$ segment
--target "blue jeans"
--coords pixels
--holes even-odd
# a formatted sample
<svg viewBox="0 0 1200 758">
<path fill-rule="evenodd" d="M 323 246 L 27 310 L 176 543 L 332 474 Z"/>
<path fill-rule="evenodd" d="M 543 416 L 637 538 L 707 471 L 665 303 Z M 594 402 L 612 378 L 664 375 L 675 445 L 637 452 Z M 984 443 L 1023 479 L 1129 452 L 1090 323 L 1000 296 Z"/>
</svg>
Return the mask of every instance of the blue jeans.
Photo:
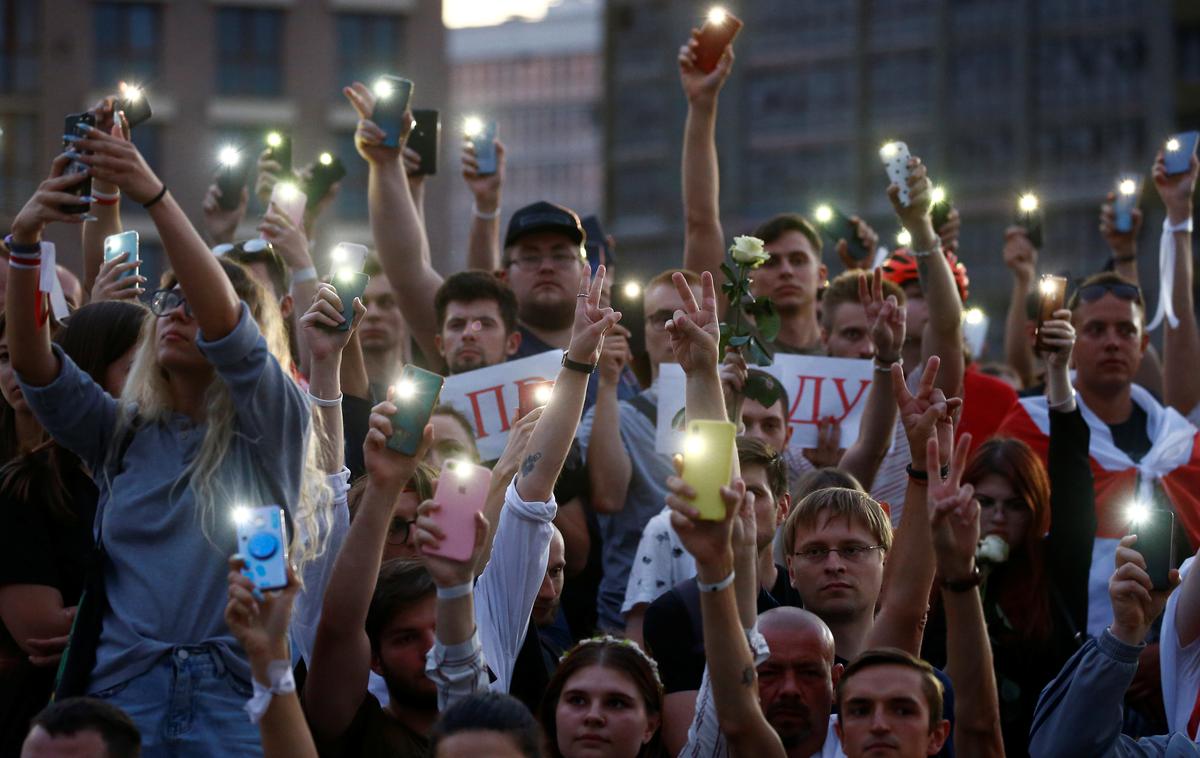
<svg viewBox="0 0 1200 758">
<path fill-rule="evenodd" d="M 142 754 L 144 758 L 161 758 L 262 757 L 262 750 L 258 728 L 249 719 L 242 707 L 252 694 L 252 686 L 229 672 L 219 655 L 206 646 L 180 646 L 162 658 L 148 671 L 122 683 L 92 694 L 121 708 L 130 716 L 142 734 Z"/>
</svg>

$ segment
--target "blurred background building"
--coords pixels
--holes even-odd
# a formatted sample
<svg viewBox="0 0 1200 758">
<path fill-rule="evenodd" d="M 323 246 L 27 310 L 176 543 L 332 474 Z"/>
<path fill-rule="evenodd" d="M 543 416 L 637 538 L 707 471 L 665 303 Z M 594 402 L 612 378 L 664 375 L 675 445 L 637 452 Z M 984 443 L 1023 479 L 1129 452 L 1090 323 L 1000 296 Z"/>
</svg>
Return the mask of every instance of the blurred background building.
<svg viewBox="0 0 1200 758">
<path fill-rule="evenodd" d="M 1034 189 L 1044 198 L 1046 238 L 1042 268 L 1082 275 L 1103 266 L 1109 255 L 1098 233 L 1098 206 L 1120 172 L 1135 171 L 1148 177 L 1142 206 L 1150 210 L 1142 238 L 1142 276 L 1157 276 L 1158 203 L 1147 174 L 1157 148 L 1171 130 L 1200 127 L 1200 12 L 1195 3 L 1110 0 L 734 0 L 726 6 L 746 23 L 735 45 L 738 61 L 721 97 L 718 138 L 721 167 L 721 207 L 727 235 L 746 233 L 773 213 L 810 210 L 824 200 L 864 216 L 892 247 L 898 227 L 884 194 L 887 181 L 876 151 L 885 140 L 900 139 L 923 158 L 964 218 L 962 249 L 972 280 L 970 302 L 991 313 L 993 345 L 1002 326 L 1010 280 L 1001 258 L 1003 228 L 1011 222 L 1019 193 Z M 703 24 L 705 6 L 692 0 L 609 0 L 606 12 L 606 207 L 625 262 L 633 260 L 645 275 L 678 262 L 682 241 L 679 162 L 685 106 L 674 59 L 690 28 Z M 824 257 L 832 272 L 842 269 L 829 249 Z"/>
<path fill-rule="evenodd" d="M 295 167 L 302 167 L 325 149 L 337 154 L 350 172 L 321 235 L 323 244 L 331 240 L 368 240 L 364 162 L 354 152 L 352 138 L 356 118 L 339 90 L 354 79 L 368 82 L 381 73 L 398 73 L 414 79 L 417 105 L 445 109 L 448 104 L 441 0 L 152 0 L 144 2 L 69 0 L 0 0 L 0 222 L 6 227 L 42 177 L 60 146 L 64 114 L 88 108 L 123 80 L 144 84 L 154 110 L 153 119 L 135 130 L 134 139 L 189 215 L 198 222 L 206 182 L 197 178 L 214 169 L 217 147 L 233 141 L 254 161 L 269 129 L 291 131 Z M 125 227 L 140 230 L 149 272 L 158 272 L 155 229 L 135 203 L 123 203 Z M 446 193 L 436 185 L 427 194 L 426 211 L 435 244 L 445 244 Z M 58 226 L 48 234 L 69 261 L 78 256 L 78 231 Z M 255 201 L 240 236 L 253 236 L 254 215 L 262 207 Z"/>
</svg>

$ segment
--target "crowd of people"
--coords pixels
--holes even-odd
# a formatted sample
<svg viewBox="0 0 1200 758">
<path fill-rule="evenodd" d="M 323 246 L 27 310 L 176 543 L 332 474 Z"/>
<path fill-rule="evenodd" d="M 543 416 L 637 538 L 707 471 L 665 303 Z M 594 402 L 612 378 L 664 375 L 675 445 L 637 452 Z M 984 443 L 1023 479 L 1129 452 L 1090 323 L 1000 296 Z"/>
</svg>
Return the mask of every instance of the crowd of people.
<svg viewBox="0 0 1200 758">
<path fill-rule="evenodd" d="M 462 147 L 462 176 L 473 200 L 466 270 L 440 273 L 424 229 L 420 155 L 374 121 L 376 93 L 359 82 L 343 90 L 359 117 L 355 145 L 366 166 L 372 252 L 362 297 L 347 298 L 340 279 L 318 276 L 310 243 L 336 185 L 296 216 L 272 200 L 274 184 L 292 176 L 269 149 L 237 198 L 214 182 L 194 224 L 134 145 L 118 96 L 103 99 L 13 222 L 6 241 L 0 348 L 0 754 L 42 756 L 607 756 L 1081 756 L 1200 755 L 1200 579 L 1183 559 L 1200 547 L 1200 335 L 1193 298 L 1192 219 L 1199 158 L 1169 172 L 1163 153 L 1148 157 L 1150 183 L 1164 207 L 1162 288 L 1145 293 L 1137 277 L 1141 210 L 1119 225 L 1113 197 L 1098 189 L 1101 229 L 1109 247 L 1057 308 L 1038 291 L 1038 235 L 1015 225 L 999 240 L 1013 285 L 1001 360 L 980 366 L 963 341 L 970 258 L 994 252 L 960 249 L 958 211 L 938 215 L 928 167 L 911 156 L 902 182 L 879 181 L 911 242 L 878 258 L 851 256 L 850 245 L 876 252 L 879 236 L 858 216 L 832 246 L 809 219 L 790 211 L 762 221 L 750 293 L 775 307 L 770 352 L 870 361 L 874 371 L 857 437 L 842 448 L 837 420 L 821 419 L 817 447 L 798 446 L 786 387 L 722 338 L 729 239 L 721 223 L 716 108 L 735 56 L 728 46 L 711 73 L 697 65 L 699 31 L 679 49 L 679 75 L 688 106 L 682 159 L 683 259 L 643 285 L 644 350 L 611 302 L 616 243 L 551 198 L 513 211 L 501 237 L 504 148 L 496 142 L 497 171 L 482 172 L 474 144 Z M 435 407 L 409 454 L 394 444 L 403 415 L 396 377 L 408 365 L 452 377 L 551 351 L 563 354 L 549 399 L 513 420 L 484 497 L 463 534 L 450 533 L 438 480 L 482 459 L 472 420 L 448 404 Z M 733 422 L 732 476 L 716 481 L 656 444 L 663 364 L 683 370 L 687 422 Z M 286 586 L 263 592 L 238 534 L 234 506 L 278 505 L 287 520 Z M 147 209 L 170 269 L 150 284 L 131 255 L 104 255 L 129 202 Z M 56 271 L 70 313 L 54 315 L 47 303 L 43 233 L 54 224 L 81 227 L 84 275 Z M 236 239 L 253 192 L 265 204 L 255 240 Z M 1160 347 L 1150 346 L 1148 303 L 1166 303 Z M 774 391 L 767 406 L 750 385 Z"/>
</svg>

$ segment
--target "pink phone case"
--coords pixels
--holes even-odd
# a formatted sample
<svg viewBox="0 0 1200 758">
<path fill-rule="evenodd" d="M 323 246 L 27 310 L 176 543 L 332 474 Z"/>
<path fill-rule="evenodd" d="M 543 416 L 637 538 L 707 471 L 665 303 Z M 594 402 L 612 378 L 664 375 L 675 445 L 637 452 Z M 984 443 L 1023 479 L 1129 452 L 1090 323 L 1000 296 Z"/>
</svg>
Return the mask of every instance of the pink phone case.
<svg viewBox="0 0 1200 758">
<path fill-rule="evenodd" d="M 270 200 L 299 228 L 303 229 L 305 210 L 308 197 L 301 191 L 288 192 L 286 198 L 280 190 L 284 182 L 279 182 L 274 187 Z"/>
<path fill-rule="evenodd" d="M 475 514 L 483 511 L 493 472 L 485 467 L 462 461 L 456 461 L 443 468 L 438 480 L 433 499 L 440 507 L 433 517 L 445 534 L 439 549 L 426 552 L 455 560 L 464 561 L 471 557 L 475 540 Z"/>
</svg>

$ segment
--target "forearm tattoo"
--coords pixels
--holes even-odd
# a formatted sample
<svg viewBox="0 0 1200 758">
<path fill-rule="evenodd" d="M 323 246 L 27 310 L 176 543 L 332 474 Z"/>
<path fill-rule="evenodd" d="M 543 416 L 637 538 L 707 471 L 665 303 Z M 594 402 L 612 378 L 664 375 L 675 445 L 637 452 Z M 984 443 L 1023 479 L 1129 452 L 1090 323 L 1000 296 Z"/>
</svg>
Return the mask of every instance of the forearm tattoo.
<svg viewBox="0 0 1200 758">
<path fill-rule="evenodd" d="M 746 667 L 742 673 L 741 684 L 746 687 L 751 687 L 754 685 L 756 677 L 756 668 L 752 665 Z"/>
<path fill-rule="evenodd" d="M 540 452 L 536 452 L 526 457 L 521 466 L 521 472 L 522 476 L 528 476 L 533 470 L 538 462 L 544 455 Z"/>
</svg>

